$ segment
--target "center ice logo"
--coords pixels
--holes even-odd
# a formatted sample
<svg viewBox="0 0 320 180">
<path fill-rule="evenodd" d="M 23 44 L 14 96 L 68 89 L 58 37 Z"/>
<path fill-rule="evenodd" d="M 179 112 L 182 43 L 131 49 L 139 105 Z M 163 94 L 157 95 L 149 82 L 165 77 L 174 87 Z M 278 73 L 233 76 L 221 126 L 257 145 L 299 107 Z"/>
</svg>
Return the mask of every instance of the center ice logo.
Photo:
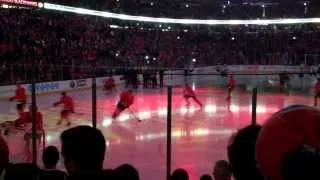
<svg viewBox="0 0 320 180">
<path fill-rule="evenodd" d="M 36 84 L 36 92 L 48 92 L 53 91 L 59 89 L 59 83 L 57 82 L 53 82 L 51 83 L 40 83 Z M 28 91 L 30 91 L 31 93 L 32 89 L 32 85 L 29 85 L 28 87 Z"/>
</svg>

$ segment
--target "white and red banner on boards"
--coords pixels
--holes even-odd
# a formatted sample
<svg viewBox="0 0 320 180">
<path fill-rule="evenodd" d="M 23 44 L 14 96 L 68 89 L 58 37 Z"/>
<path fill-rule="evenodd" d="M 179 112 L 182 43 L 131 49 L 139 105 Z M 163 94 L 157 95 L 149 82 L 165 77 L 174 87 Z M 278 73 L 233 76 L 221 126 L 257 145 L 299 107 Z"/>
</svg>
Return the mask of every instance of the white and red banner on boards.
<svg viewBox="0 0 320 180">
<path fill-rule="evenodd" d="M 92 84 L 92 79 L 76 79 L 74 80 L 47 82 L 36 83 L 36 91 L 37 95 L 41 95 L 60 92 L 65 91 L 82 90 L 91 88 Z M 9 97 L 14 95 L 16 87 L 15 85 L 11 85 L 9 86 L 0 86 L 0 99 L 4 99 L 9 98 Z M 101 78 L 96 78 L 96 81 L 97 87 L 103 87 L 105 80 L 110 77 L 99 77 Z M 124 82 L 121 80 L 121 76 L 115 76 L 113 77 L 115 80 L 116 84 L 120 84 Z M 31 94 L 31 84 L 23 84 L 29 95 Z"/>
<path fill-rule="evenodd" d="M 13 4 L 11 5 L 23 6 L 38 7 L 38 2 L 34 1 L 20 0 L 0 0 L 0 3 Z"/>
</svg>

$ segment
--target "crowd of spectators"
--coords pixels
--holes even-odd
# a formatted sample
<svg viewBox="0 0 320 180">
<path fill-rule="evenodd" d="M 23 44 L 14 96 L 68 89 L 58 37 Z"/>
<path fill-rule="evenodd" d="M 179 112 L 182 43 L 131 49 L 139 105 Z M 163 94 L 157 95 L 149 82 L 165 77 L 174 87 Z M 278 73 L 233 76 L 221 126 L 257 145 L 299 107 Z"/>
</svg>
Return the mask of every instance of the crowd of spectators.
<svg viewBox="0 0 320 180">
<path fill-rule="evenodd" d="M 114 169 L 103 169 L 103 163 L 106 151 L 106 142 L 102 133 L 97 129 L 87 126 L 78 126 L 64 131 L 60 136 L 62 145 L 61 149 L 61 153 L 67 173 L 56 169 L 60 156 L 59 150 L 54 146 L 49 146 L 45 148 L 42 155 L 43 165 L 43 170 L 31 163 L 20 163 L 14 164 L 9 162 L 9 150 L 6 141 L 0 136 L 0 172 L 2 180 L 85 180 L 89 179 L 94 180 L 139 180 L 140 178 L 138 170 L 132 165 L 128 164 L 124 164 Z M 231 180 L 233 168 L 240 168 L 235 163 L 233 167 L 225 160 L 218 160 L 213 168 L 212 174 L 205 174 L 200 177 L 200 180 Z M 172 174 L 170 178 L 172 180 L 189 180 L 189 176 L 187 171 L 183 169 L 176 169 Z M 247 166 L 246 161 L 251 161 L 252 157 L 247 160 L 239 159 L 240 158 L 236 152 L 231 152 L 234 156 L 231 162 L 237 163 L 239 160 Z M 247 127 L 242 131 L 252 131 L 251 128 L 256 129 L 256 127 Z M 238 148 L 238 150 L 243 153 L 245 149 Z M 238 143 L 243 143 L 244 139 L 243 139 Z M 253 147 L 250 145 L 249 151 Z M 242 167 L 241 171 L 247 167 Z"/>
<path fill-rule="evenodd" d="M 295 65 L 307 62 L 314 64 L 319 63 L 320 31 L 316 25 L 256 26 L 219 26 L 215 27 L 201 26 L 185 26 L 177 25 L 123 22 L 113 21 L 97 17 L 58 13 L 49 11 L 29 9 L 1 9 L 0 24 L 0 84 L 6 84 L 18 81 L 27 81 L 32 79 L 33 70 L 37 81 L 50 81 L 82 77 L 92 73 L 92 66 L 97 65 L 105 72 L 112 67 L 139 67 L 146 66 L 150 67 L 183 68 L 192 64 L 196 66 L 224 64 L 232 65 L 239 64 L 283 65 L 284 64 Z"/>
</svg>

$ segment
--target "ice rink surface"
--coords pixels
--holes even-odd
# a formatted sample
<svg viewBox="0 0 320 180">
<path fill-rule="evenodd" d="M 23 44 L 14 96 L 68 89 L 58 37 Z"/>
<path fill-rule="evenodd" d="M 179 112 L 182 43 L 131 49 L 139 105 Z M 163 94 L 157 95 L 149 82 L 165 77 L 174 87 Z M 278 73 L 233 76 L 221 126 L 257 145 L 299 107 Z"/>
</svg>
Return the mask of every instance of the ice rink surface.
<svg viewBox="0 0 320 180">
<path fill-rule="evenodd" d="M 201 110 L 194 102 L 188 109 L 182 94 L 182 87 L 173 88 L 172 115 L 172 169 L 183 168 L 188 170 L 191 180 L 199 179 L 202 174 L 207 173 L 212 174 L 213 166 L 216 160 L 227 159 L 227 146 L 230 136 L 238 129 L 249 125 L 251 121 L 251 91 L 238 90 L 234 93 L 230 102 L 226 101 L 227 93 L 225 89 L 212 86 L 199 86 L 195 88 L 198 97 L 204 106 Z M 107 150 L 105 158 L 105 168 L 114 168 L 124 163 L 133 164 L 139 171 L 142 180 L 152 179 L 157 180 L 165 180 L 166 166 L 166 132 L 167 93 L 166 89 L 140 89 L 134 92 L 135 96 L 135 102 L 130 111 L 124 111 L 116 121 L 112 121 L 110 117 L 115 107 L 121 87 L 116 92 L 106 95 L 100 88 L 97 93 L 97 126 L 103 133 L 107 141 Z M 61 107 L 53 107 L 52 104 L 60 98 L 60 94 L 37 96 L 38 109 L 43 113 L 46 133 L 46 145 L 55 145 L 60 147 L 59 135 L 65 129 L 78 125 L 91 125 L 92 108 L 91 99 L 91 90 L 66 92 L 74 98 L 77 112 L 85 113 L 82 115 L 72 114 L 72 125 L 68 128 L 65 124 L 58 126 L 56 125 Z M 309 95 L 297 95 L 274 92 L 272 93 L 259 93 L 257 107 L 257 123 L 262 124 L 273 113 L 282 108 L 292 104 L 300 104 L 313 105 L 313 98 Z M 13 162 L 23 162 L 23 133 L 16 133 L 7 137 L 10 148 L 10 157 Z M 15 104 L 1 99 L 0 104 L 0 122 L 15 120 L 17 116 L 15 109 Z M 63 169 L 63 161 L 60 161 L 60 168 Z M 142 119 L 141 124 L 136 120 Z"/>
</svg>

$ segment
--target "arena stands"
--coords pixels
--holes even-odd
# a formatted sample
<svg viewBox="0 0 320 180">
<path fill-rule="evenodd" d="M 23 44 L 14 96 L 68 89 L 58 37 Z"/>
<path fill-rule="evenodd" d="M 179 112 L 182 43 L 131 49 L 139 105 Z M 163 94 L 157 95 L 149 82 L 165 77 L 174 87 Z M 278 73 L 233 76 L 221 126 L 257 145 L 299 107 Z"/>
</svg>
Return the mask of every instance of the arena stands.
<svg viewBox="0 0 320 180">
<path fill-rule="evenodd" d="M 1 9 L 1 26 L 0 41 L 1 47 L 0 56 L 2 60 L 0 74 L 7 76 L 0 76 L 2 84 L 18 80 L 23 81 L 31 79 L 31 67 L 36 63 L 37 81 L 49 81 L 75 78 L 80 74 L 87 74 L 90 70 L 84 66 L 91 66 L 94 62 L 101 67 L 130 66 L 151 66 L 175 68 L 183 68 L 186 64 L 190 64 L 191 60 L 196 59 L 196 66 L 224 64 L 232 65 L 237 64 L 284 65 L 282 64 L 295 65 L 303 63 L 314 64 L 319 63 L 319 28 L 315 25 L 239 26 L 229 27 L 225 26 L 213 27 L 195 26 L 187 27 L 164 25 L 157 28 L 151 28 L 146 24 L 135 24 L 130 26 L 121 24 L 112 26 L 110 20 L 99 18 L 35 10 Z"/>
<path fill-rule="evenodd" d="M 157 24 L 130 22 L 123 22 L 97 17 L 34 9 L 9 9 L 0 10 L 0 85 L 10 85 L 28 82 L 33 79 L 40 82 L 47 81 L 72 80 L 68 87 L 74 88 L 77 78 L 86 77 L 98 68 L 97 76 L 110 74 L 105 69 L 116 67 L 122 67 L 129 70 L 122 75 L 129 77 L 136 76 L 134 85 L 138 85 L 137 72 L 143 68 L 185 68 L 189 65 L 195 66 L 232 65 L 316 65 L 320 63 L 320 27 L 316 24 L 272 25 L 253 25 L 219 26 Z M 0 180 L 34 180 L 38 179 L 49 180 L 59 175 L 59 179 L 78 180 L 86 179 L 99 180 L 140 180 L 139 169 L 130 164 L 124 164 L 112 169 L 104 169 L 104 160 L 108 153 L 109 144 L 104 137 L 103 131 L 96 128 L 77 125 L 57 135 L 62 144 L 59 148 L 52 146 L 44 151 L 43 159 L 45 166 L 44 171 L 34 164 L 11 164 L 9 158 L 9 149 L 5 140 L 0 135 Z M 282 128 L 278 128 L 279 137 L 270 137 L 273 131 L 262 125 L 250 125 L 243 128 L 230 137 L 230 145 L 222 145 L 230 161 L 220 160 L 216 162 L 212 174 L 216 180 L 230 180 L 232 176 L 237 180 L 247 179 L 258 180 L 268 178 L 273 174 L 268 174 L 268 166 L 261 159 L 258 163 L 256 155 L 258 141 L 261 149 L 275 148 L 265 144 L 264 139 L 277 139 L 277 145 L 286 144 L 285 139 L 292 136 L 294 144 L 291 152 L 286 152 L 285 157 L 281 157 L 277 174 L 270 180 L 301 180 L 305 177 L 318 177 L 317 167 L 320 162 L 318 147 L 304 146 L 310 142 L 317 141 L 318 123 L 307 119 L 302 126 L 290 126 L 291 130 L 287 136 L 281 137 Z M 154 17 L 167 16 L 181 18 L 218 18 L 222 19 L 239 18 L 243 19 L 295 17 L 313 17 L 318 15 L 317 2 L 306 2 L 282 3 L 275 1 L 261 2 L 225 2 L 219 1 L 212 6 L 204 3 L 165 0 L 160 2 L 146 1 L 116 0 L 106 3 L 101 0 L 99 4 L 89 3 L 86 7 L 124 13 L 156 16 Z M 228 113 L 222 116 L 240 116 L 249 117 L 240 113 L 242 109 L 235 104 L 225 105 L 224 92 L 210 87 L 209 94 L 205 98 L 211 97 L 213 93 L 221 99 L 203 110 L 213 114 L 220 113 L 229 107 Z M 319 120 L 320 113 L 317 109 L 304 106 L 281 110 L 283 114 L 275 113 L 271 118 L 288 122 L 286 113 L 294 112 L 300 115 L 296 122 L 304 120 L 304 114 L 309 114 L 312 120 Z M 177 168 L 167 180 L 193 180 L 188 171 L 182 167 Z M 67 174 L 56 170 L 60 152 L 64 162 L 63 167 Z M 139 134 L 135 134 L 138 125 L 125 133 L 133 135 L 135 140 L 139 140 Z M 188 136 L 185 141 L 198 131 L 188 131 L 175 134 Z M 201 124 L 192 124 L 188 121 L 183 124 L 184 129 Z M 69 5 L 81 6 L 84 2 L 71 1 Z M 225 135 L 233 131 L 222 130 L 214 133 Z M 278 94 L 269 99 L 284 98 L 284 94 Z M 247 89 L 243 88 L 237 97 L 242 97 Z M 160 157 L 163 144 L 157 145 Z M 164 122 L 155 121 L 148 128 Z M 206 174 L 200 179 L 211 179 L 210 175 Z M 163 137 L 159 135 L 147 134 L 147 137 Z M 145 87 L 158 85 L 147 82 Z M 162 105 L 166 103 L 162 93 L 161 98 Z M 160 109 L 161 114 L 167 115 L 167 111 Z M 297 132 L 300 137 L 295 137 L 291 132 Z M 268 111 L 265 105 L 259 111 Z M 99 108 L 108 111 L 111 106 Z M 231 109 L 236 109 L 238 115 L 234 115 Z M 210 133 L 200 129 L 199 134 Z M 128 117 L 136 115 L 130 110 Z M 83 106 L 88 107 L 89 101 L 85 101 Z M 143 79 L 151 74 L 142 74 Z M 270 127 L 279 127 L 277 122 Z M 189 71 L 184 70 L 186 79 Z M 150 79 L 157 79 L 154 73 Z M 106 125 L 112 125 L 114 118 Z M 213 121 L 205 121 L 206 126 Z M 182 120 L 196 118 L 191 116 Z M 149 110 L 141 113 L 147 113 L 149 119 Z M 261 132 L 265 133 L 261 141 Z M 202 141 L 211 142 L 211 138 Z M 259 163 L 266 165 L 262 169 Z M 222 119 L 218 126 L 223 126 Z M 53 0 L 49 2 L 64 3 Z M 273 155 L 265 154 L 272 159 Z M 137 101 L 142 105 L 145 101 Z M 86 81 L 83 86 L 89 86 Z M 281 108 L 285 106 L 284 99 Z M 295 114 L 289 114 L 292 119 Z M 145 151 L 140 158 L 144 158 Z M 138 68 L 133 70 L 128 67 Z M 110 95 L 106 94 L 102 99 Z M 79 116 L 84 115 L 80 111 Z M 193 148 L 199 148 L 196 144 Z M 117 95 L 111 94 L 112 98 Z M 154 100 L 149 97 L 148 101 Z"/>
</svg>

